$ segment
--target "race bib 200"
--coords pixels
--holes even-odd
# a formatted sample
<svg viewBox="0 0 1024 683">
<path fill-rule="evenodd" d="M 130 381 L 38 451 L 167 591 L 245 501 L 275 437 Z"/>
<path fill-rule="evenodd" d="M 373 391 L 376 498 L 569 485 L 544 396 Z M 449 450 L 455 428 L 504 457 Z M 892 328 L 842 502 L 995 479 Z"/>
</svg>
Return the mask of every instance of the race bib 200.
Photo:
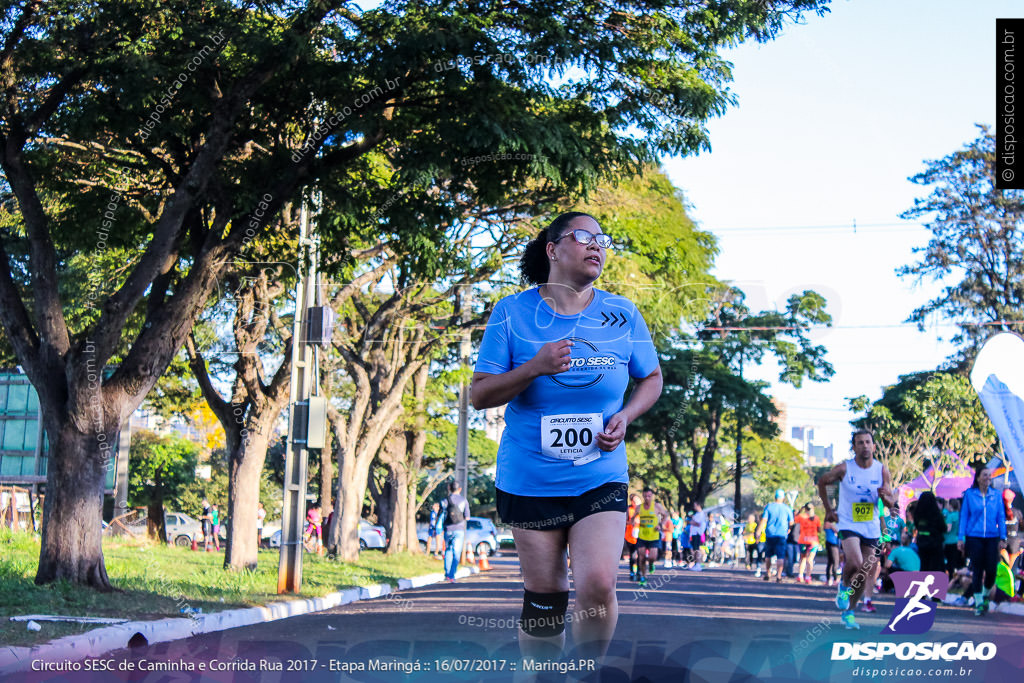
<svg viewBox="0 0 1024 683">
<path fill-rule="evenodd" d="M 582 414 L 545 415 L 541 417 L 542 437 L 542 451 L 545 455 L 564 460 L 572 460 L 574 465 L 582 465 L 600 458 L 600 452 L 596 443 L 596 435 L 604 429 L 602 413 Z"/>
</svg>

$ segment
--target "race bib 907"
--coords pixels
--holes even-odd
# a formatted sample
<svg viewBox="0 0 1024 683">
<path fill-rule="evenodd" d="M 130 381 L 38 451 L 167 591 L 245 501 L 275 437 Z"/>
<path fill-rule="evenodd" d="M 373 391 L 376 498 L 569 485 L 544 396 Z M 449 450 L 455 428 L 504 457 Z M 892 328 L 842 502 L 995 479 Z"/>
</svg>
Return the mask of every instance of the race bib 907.
<svg viewBox="0 0 1024 683">
<path fill-rule="evenodd" d="M 865 502 L 852 503 L 852 517 L 854 522 L 869 522 L 873 520 L 875 505 L 876 504 Z"/>
<path fill-rule="evenodd" d="M 572 460 L 574 465 L 582 465 L 600 458 L 600 452 L 596 443 L 596 435 L 604 429 L 602 413 L 591 413 L 589 414 L 575 414 L 547 415 L 541 417 L 542 437 L 542 451 L 545 455 L 564 460 Z"/>
</svg>

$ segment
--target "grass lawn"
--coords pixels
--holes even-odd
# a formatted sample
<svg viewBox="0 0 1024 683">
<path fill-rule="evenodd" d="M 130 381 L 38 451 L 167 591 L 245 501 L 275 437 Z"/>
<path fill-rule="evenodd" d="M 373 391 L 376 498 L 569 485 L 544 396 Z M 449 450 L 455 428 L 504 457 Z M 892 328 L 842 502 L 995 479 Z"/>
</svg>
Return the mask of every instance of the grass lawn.
<svg viewBox="0 0 1024 683">
<path fill-rule="evenodd" d="M 37 587 L 33 581 L 38 563 L 39 541 L 34 535 L 0 528 L 0 644 L 24 646 L 41 643 L 69 634 L 87 631 L 98 626 L 48 622 L 41 622 L 42 631 L 28 632 L 25 622 L 12 622 L 4 617 L 27 614 L 109 617 L 151 620 L 181 615 L 182 606 L 202 609 L 204 613 L 258 605 L 295 597 L 277 595 L 278 550 L 260 550 L 256 572 L 227 572 L 222 568 L 223 552 L 200 552 L 138 540 L 104 539 L 103 548 L 108 576 L 119 592 L 103 593 L 62 582 Z M 303 564 L 301 597 L 318 597 L 341 589 L 383 583 L 397 584 L 397 579 L 443 571 L 439 562 L 422 555 L 403 554 L 388 556 L 379 551 L 363 551 L 357 563 L 342 563 L 306 553 Z"/>
</svg>

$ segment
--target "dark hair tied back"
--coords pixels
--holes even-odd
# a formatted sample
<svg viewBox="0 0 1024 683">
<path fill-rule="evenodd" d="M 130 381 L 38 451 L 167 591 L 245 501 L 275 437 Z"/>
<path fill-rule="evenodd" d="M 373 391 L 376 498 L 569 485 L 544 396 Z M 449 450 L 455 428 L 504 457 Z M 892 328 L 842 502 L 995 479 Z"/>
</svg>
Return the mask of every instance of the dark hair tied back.
<svg viewBox="0 0 1024 683">
<path fill-rule="evenodd" d="M 557 217 L 532 240 L 528 243 L 520 260 L 521 279 L 527 284 L 534 285 L 541 285 L 546 283 L 549 277 L 550 267 L 546 251 L 546 244 L 559 238 L 573 220 L 582 217 L 594 218 L 590 214 L 574 211 L 561 214 Z"/>
</svg>

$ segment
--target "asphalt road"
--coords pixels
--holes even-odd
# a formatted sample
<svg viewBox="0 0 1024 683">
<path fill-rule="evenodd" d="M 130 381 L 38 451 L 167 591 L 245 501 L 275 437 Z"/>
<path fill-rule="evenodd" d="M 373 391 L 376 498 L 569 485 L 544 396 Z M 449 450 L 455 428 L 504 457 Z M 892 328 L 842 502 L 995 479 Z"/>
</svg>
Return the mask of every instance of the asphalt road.
<svg viewBox="0 0 1024 683">
<path fill-rule="evenodd" d="M 640 681 L 826 681 L 901 680 L 952 681 L 1012 681 L 1024 677 L 1024 617 L 998 613 L 976 618 L 970 609 L 938 605 L 932 629 L 921 635 L 882 635 L 893 609 L 894 595 L 878 596 L 876 614 L 858 614 L 861 631 L 844 630 L 833 602 L 834 590 L 821 584 L 767 583 L 740 569 L 711 568 L 702 572 L 658 569 L 643 592 L 630 582 L 623 563 L 618 592 L 620 615 L 615 638 L 603 667 L 574 657 L 570 650 L 554 671 L 525 674 L 518 650 L 515 621 L 523 601 L 516 557 L 500 556 L 491 562 L 495 569 L 452 584 L 443 583 L 308 615 L 106 655 L 114 672 L 36 673 L 20 679 L 34 681 L 229 681 L 243 683 L 290 681 L 436 681 L 577 680 L 613 682 Z M 864 641 L 903 644 L 901 652 L 878 660 L 831 660 L 837 646 L 841 653 Z M 955 661 L 900 660 L 923 642 L 959 643 L 946 652 L 964 657 Z M 995 656 L 986 661 L 968 661 L 969 651 L 985 641 L 995 644 Z M 977 648 L 982 657 L 991 652 Z"/>
</svg>

